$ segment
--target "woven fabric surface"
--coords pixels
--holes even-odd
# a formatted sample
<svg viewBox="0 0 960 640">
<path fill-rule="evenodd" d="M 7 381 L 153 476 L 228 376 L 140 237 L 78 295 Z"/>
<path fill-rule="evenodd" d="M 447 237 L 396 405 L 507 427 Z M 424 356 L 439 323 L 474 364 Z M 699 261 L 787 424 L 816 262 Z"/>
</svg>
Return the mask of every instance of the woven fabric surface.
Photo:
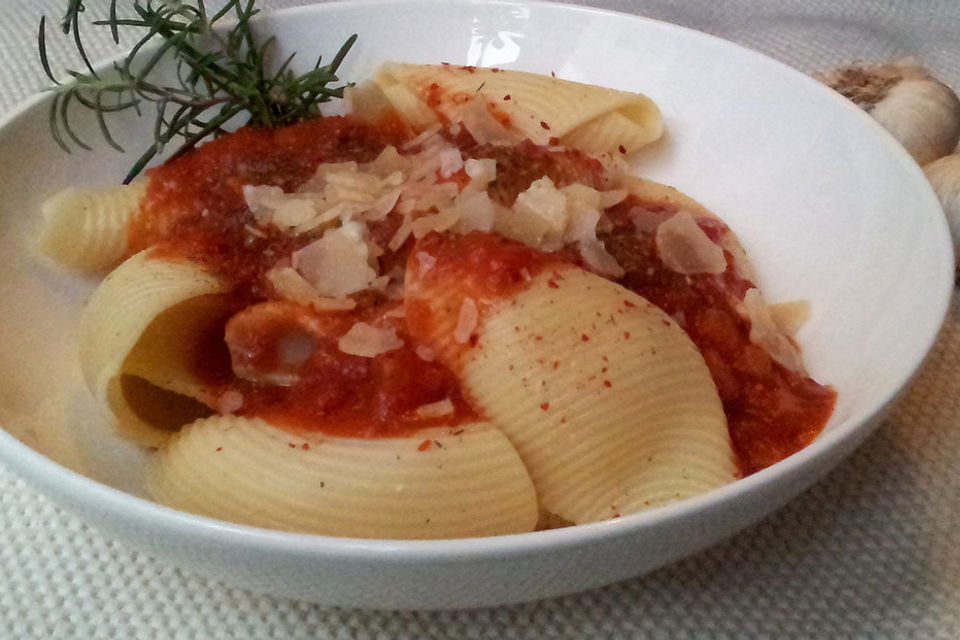
<svg viewBox="0 0 960 640">
<path fill-rule="evenodd" d="M 0 465 L 0 639 L 91 638 L 700 638 L 960 638 L 960 388 L 960 298 L 955 296 L 946 325 L 931 355 L 908 392 L 874 436 L 830 475 L 771 517 L 714 548 L 646 576 L 582 594 L 516 606 L 467 611 L 394 613 L 340 609 L 250 594 L 172 568 L 114 542 L 60 509 Z M 915 56 L 956 88 L 960 88 L 960 12 L 955 1 L 900 2 L 779 0 L 758 4 L 745 0 L 698 2 L 606 0 L 588 4 L 657 18 L 707 31 L 752 47 L 808 72 L 851 61 Z M 40 14 L 59 16 L 66 1 L 0 0 L 4 18 L 0 23 L 0 110 L 7 111 L 44 85 L 35 50 L 36 23 Z M 91 40 L 90 57 L 101 58 L 115 51 L 106 42 Z M 287 7 L 303 2 L 261 2 L 264 7 Z"/>
</svg>

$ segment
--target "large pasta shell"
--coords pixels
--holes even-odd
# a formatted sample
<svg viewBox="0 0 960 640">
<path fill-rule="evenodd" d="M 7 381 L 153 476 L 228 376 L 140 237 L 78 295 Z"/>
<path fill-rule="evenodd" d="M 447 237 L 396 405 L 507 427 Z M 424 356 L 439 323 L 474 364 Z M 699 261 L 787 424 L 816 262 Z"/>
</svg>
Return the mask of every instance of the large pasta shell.
<svg viewBox="0 0 960 640">
<path fill-rule="evenodd" d="M 481 410 L 514 444 L 531 474 L 543 509 L 575 524 L 598 520 L 695 495 L 735 480 L 737 470 L 721 403 L 703 358 L 683 330 L 658 308 L 617 284 L 571 265 L 535 275 L 525 290 L 490 304 L 478 322 L 476 346 L 462 351 L 436 346 L 441 357 L 454 353 L 467 391 Z M 457 282 L 433 278 L 412 286 L 418 295 L 448 302 L 432 308 L 437 315 L 456 308 Z M 426 337 L 435 342 L 451 339 L 435 332 Z M 439 318 L 429 326 L 442 327 L 452 324 Z"/>
<path fill-rule="evenodd" d="M 44 224 L 38 239 L 38 249 L 57 262 L 69 268 L 84 271 L 101 271 L 113 267 L 121 261 L 127 250 L 127 236 L 129 222 L 137 211 L 146 190 L 146 181 L 138 181 L 129 185 L 103 189 L 91 189 L 69 188 L 59 192 L 46 200 L 42 206 Z"/>
<path fill-rule="evenodd" d="M 218 416 L 194 422 L 172 437 L 166 448 L 158 452 L 147 477 L 148 490 L 157 500 L 172 507 L 219 519 L 256 526 L 335 536 L 404 539 L 471 537 L 532 531 L 537 521 L 537 501 L 529 476 L 510 442 L 489 424 L 477 423 L 454 428 L 433 428 L 409 437 L 370 439 L 334 437 L 315 432 L 292 434 L 257 418 Z"/>
<path fill-rule="evenodd" d="M 87 384 L 100 402 L 116 416 L 118 430 L 146 446 L 160 446 L 170 434 L 163 426 L 176 426 L 177 422 L 195 419 L 198 406 L 185 396 L 207 402 L 211 400 L 202 382 L 193 378 L 191 362 L 198 347 L 197 341 L 211 322 L 222 316 L 225 300 L 217 294 L 225 292 L 221 281 L 193 263 L 150 258 L 144 251 L 127 259 L 105 279 L 95 291 L 81 319 L 79 343 L 80 364 Z"/>
<path fill-rule="evenodd" d="M 498 111 L 508 115 L 511 125 L 537 144 L 547 144 L 552 138 L 588 152 L 618 151 L 621 146 L 629 153 L 659 138 L 663 129 L 659 110 L 654 102 L 642 94 L 615 90 L 531 73 L 484 68 L 437 65 L 392 64 L 381 67 L 374 80 L 382 87 L 390 100 L 395 93 L 403 98 L 396 104 L 399 111 L 420 118 L 423 106 L 412 106 L 411 95 L 419 96 L 421 104 L 426 104 L 427 95 L 436 98 L 431 105 L 452 121 L 461 120 L 466 99 L 480 95 Z M 431 88 L 435 85 L 443 91 L 439 95 Z M 397 86 L 407 87 L 413 91 L 400 91 Z"/>
</svg>

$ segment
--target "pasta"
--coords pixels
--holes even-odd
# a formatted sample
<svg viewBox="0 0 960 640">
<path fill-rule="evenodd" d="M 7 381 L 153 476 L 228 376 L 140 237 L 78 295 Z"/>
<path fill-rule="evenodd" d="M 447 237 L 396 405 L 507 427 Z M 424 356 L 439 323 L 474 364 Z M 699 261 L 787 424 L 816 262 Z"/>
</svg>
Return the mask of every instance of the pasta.
<svg viewBox="0 0 960 640">
<path fill-rule="evenodd" d="M 38 241 L 40 251 L 57 261 L 76 270 L 93 272 L 106 270 L 117 265 L 125 255 L 127 247 L 127 227 L 146 191 L 146 184 L 141 180 L 128 186 L 109 190 L 98 190 L 69 188 L 53 196 L 44 203 L 42 213 L 47 221 Z"/>
<path fill-rule="evenodd" d="M 832 410 L 834 393 L 808 378 L 789 330 L 792 307 L 769 308 L 751 282 L 752 270 L 735 235 L 704 206 L 671 188 L 631 175 L 624 157 L 662 135 L 658 107 L 645 96 L 525 73 L 448 66 L 390 64 L 351 92 L 352 115 L 318 119 L 275 130 L 241 129 L 151 171 L 148 180 L 133 188 L 63 192 L 48 201 L 40 245 L 80 271 L 115 268 L 96 290 L 80 323 L 80 359 L 86 382 L 122 434 L 156 450 L 146 474 L 147 491 L 156 501 L 194 513 L 257 526 L 350 537 L 439 538 L 507 534 L 618 517 L 709 491 L 781 459 L 809 442 Z M 61 239 L 72 235 L 81 249 L 69 254 Z"/>
<path fill-rule="evenodd" d="M 524 292 L 495 304 L 485 313 L 476 346 L 466 351 L 462 378 L 478 403 L 516 446 L 533 479 L 543 508 L 571 522 L 588 522 L 695 495 L 733 481 L 737 474 L 722 407 L 702 358 L 685 333 L 660 310 L 616 284 L 578 268 L 568 267 L 535 275 Z M 425 284 L 410 275 L 408 301 L 431 300 L 439 313 L 461 305 L 447 303 L 459 291 L 457 280 L 440 278 Z"/>
<path fill-rule="evenodd" d="M 148 471 L 148 481 L 156 498 L 173 507 L 265 527 L 352 537 L 401 538 L 441 538 L 479 536 L 530 531 L 538 521 L 537 500 L 527 472 L 507 438 L 489 424 L 466 424 L 454 430 L 438 428 L 410 437 L 387 439 L 330 438 L 314 432 L 291 434 L 257 419 L 227 416 L 195 421 L 175 435 L 165 451 Z"/>
<path fill-rule="evenodd" d="M 567 145 L 590 152 L 614 151 L 622 146 L 628 154 L 657 139 L 662 135 L 662 123 L 657 105 L 644 95 L 585 85 L 538 74 L 473 67 L 389 64 L 380 69 L 373 80 L 404 118 L 422 127 L 434 118 L 434 112 L 453 122 L 468 122 L 475 96 L 487 103 L 495 117 L 508 118 L 517 140 L 527 138 L 538 144 L 547 144 L 552 137 Z M 427 95 L 426 103 L 418 97 Z"/>
</svg>

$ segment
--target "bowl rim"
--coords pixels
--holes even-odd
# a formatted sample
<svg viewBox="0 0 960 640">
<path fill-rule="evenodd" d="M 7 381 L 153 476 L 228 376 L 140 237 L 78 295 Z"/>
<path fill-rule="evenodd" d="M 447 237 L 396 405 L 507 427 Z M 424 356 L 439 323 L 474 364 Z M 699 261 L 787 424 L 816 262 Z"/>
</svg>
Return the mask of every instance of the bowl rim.
<svg viewBox="0 0 960 640">
<path fill-rule="evenodd" d="M 610 538 L 630 536 L 637 531 L 720 509 L 766 485 L 801 476 L 805 470 L 838 449 L 851 449 L 877 426 L 886 408 L 902 394 L 929 354 L 948 313 L 954 287 L 952 246 L 944 219 L 939 240 L 945 266 L 936 311 L 937 325 L 904 370 L 905 374 L 888 395 L 860 408 L 816 437 L 809 445 L 778 463 L 732 483 L 687 499 L 615 519 L 550 530 L 485 537 L 422 540 L 347 538 L 266 529 L 222 521 L 179 511 L 107 485 L 60 465 L 14 437 L 0 426 L 0 462 L 41 488 L 62 499 L 57 502 L 72 510 L 82 504 L 121 519 L 135 519 L 139 526 L 199 540 L 207 540 L 270 552 L 294 553 L 345 560 L 391 560 L 401 563 L 416 561 L 464 561 L 559 550 Z M 820 88 L 821 83 L 788 65 L 743 45 L 688 27 L 631 13 L 544 0 L 455 0 L 463 5 L 506 8 L 531 7 L 537 10 L 621 18 L 656 28 L 684 32 L 686 36 L 751 55 L 754 59 Z M 367 11 L 384 5 L 429 7 L 432 0 L 336 0 L 324 3 L 264 11 L 256 20 L 352 11 Z M 836 103 L 866 119 L 903 161 L 905 171 L 926 182 L 921 169 L 879 124 L 839 94 L 833 94 Z M 0 137 L 53 98 L 50 93 L 40 92 L 19 103 L 0 117 Z M 941 206 L 930 187 L 924 209 Z M 102 69 L 120 56 L 114 56 L 95 65 Z"/>
</svg>

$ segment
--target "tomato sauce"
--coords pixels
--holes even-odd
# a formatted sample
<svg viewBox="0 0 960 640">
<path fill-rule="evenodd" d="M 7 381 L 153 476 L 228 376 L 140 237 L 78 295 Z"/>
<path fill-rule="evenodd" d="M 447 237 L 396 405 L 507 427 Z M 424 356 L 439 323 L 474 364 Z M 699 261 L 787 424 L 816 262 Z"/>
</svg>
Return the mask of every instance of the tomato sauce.
<svg viewBox="0 0 960 640">
<path fill-rule="evenodd" d="M 399 144 L 406 134 L 397 123 L 376 127 L 363 124 L 349 117 L 329 117 L 306 121 L 280 129 L 256 129 L 247 127 L 202 145 L 191 153 L 150 170 L 146 196 L 128 234 L 129 250 L 133 252 L 152 247 L 155 255 L 186 258 L 203 265 L 211 272 L 232 282 L 250 288 L 255 297 L 268 297 L 270 289 L 262 283 L 262 276 L 277 260 L 315 240 L 320 232 L 290 235 L 273 228 L 258 228 L 256 234 L 249 232 L 254 220 L 241 191 L 244 185 L 273 185 L 289 192 L 310 178 L 321 163 L 351 161 L 370 162 L 389 144 Z"/>
<path fill-rule="evenodd" d="M 731 437 L 743 474 L 753 473 L 786 457 L 808 445 L 822 429 L 833 410 L 836 394 L 831 388 L 819 384 L 803 374 L 785 368 L 749 340 L 750 322 L 739 314 L 736 307 L 753 283 L 737 275 L 732 256 L 727 251 L 728 268 L 720 275 L 701 274 L 684 275 L 666 268 L 657 255 L 653 232 L 636 231 L 630 216 L 662 215 L 665 207 L 658 203 L 645 203 L 632 197 L 608 212 L 616 227 L 605 239 L 606 246 L 627 272 L 620 283 L 651 301 L 672 316 L 698 346 L 711 372 L 726 413 Z M 728 230 L 719 221 L 704 221 L 700 226 L 715 242 Z"/>
<path fill-rule="evenodd" d="M 483 418 L 468 404 L 455 373 L 419 352 L 416 336 L 426 332 L 415 304 L 407 305 L 407 317 L 387 319 L 383 311 L 397 305 L 376 294 L 363 294 L 355 311 L 314 311 L 302 306 L 285 320 L 261 319 L 250 333 L 235 329 L 234 351 L 225 355 L 222 340 L 197 357 L 196 373 L 222 393 L 234 392 L 244 399 L 239 414 L 261 416 L 281 426 L 359 437 L 406 436 L 426 426 L 462 424 Z M 249 230 L 255 221 L 242 195 L 243 185 L 277 185 L 288 192 L 312 177 L 321 162 L 371 161 L 388 145 L 399 146 L 407 134 L 399 124 L 366 125 L 347 117 L 329 117 L 275 130 L 241 129 L 151 171 L 147 196 L 129 234 L 131 252 L 152 246 L 156 256 L 191 259 L 232 284 L 238 308 L 278 298 L 263 276 L 279 259 L 317 239 L 323 230 L 295 235 L 265 227 Z M 631 199 L 607 211 L 612 227 L 600 237 L 626 272 L 620 282 L 674 316 L 701 350 L 718 389 L 727 416 L 732 441 L 745 475 L 765 467 L 804 447 L 819 433 L 832 411 L 836 393 L 799 372 L 787 370 L 749 340 L 750 324 L 736 309 L 752 283 L 738 276 L 730 253 L 724 274 L 684 276 L 667 269 L 657 255 L 653 233 L 635 229 L 636 215 L 664 216 L 674 213 L 672 206 Z M 436 262 L 456 266 L 461 296 L 482 300 L 511 294 L 541 270 L 579 259 L 574 252 L 545 253 L 490 234 L 476 232 L 461 236 L 428 236 L 380 256 L 380 274 L 404 265 L 413 252 L 454 252 L 459 259 Z M 512 147 L 478 145 L 463 130 L 446 136 L 470 157 L 496 159 L 498 177 L 487 189 L 491 199 L 507 207 L 535 180 L 548 175 L 558 187 L 575 182 L 603 189 L 605 177 L 601 163 L 579 152 L 538 146 L 528 141 Z M 369 358 L 341 352 L 338 341 L 357 320 L 394 328 L 404 346 Z M 399 217 L 393 214 L 370 228 L 371 239 L 384 247 L 400 225 Z M 454 413 L 441 417 L 419 417 L 416 408 L 449 399 Z M 710 238 L 717 242 L 727 231 L 721 222 L 700 222 Z M 221 336 L 230 331 L 231 321 L 211 330 Z M 465 174 L 450 177 L 462 188 Z M 290 360 L 291 339 L 299 355 Z"/>
</svg>

